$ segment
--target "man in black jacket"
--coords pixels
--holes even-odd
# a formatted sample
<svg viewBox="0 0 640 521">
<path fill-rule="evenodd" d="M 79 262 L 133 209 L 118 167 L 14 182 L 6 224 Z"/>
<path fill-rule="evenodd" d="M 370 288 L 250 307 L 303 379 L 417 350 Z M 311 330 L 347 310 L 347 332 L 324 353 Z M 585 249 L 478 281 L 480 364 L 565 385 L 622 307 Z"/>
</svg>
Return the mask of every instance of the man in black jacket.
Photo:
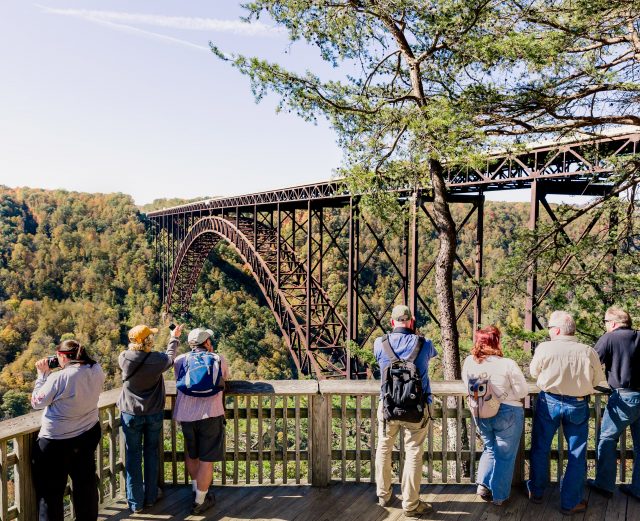
<svg viewBox="0 0 640 521">
<path fill-rule="evenodd" d="M 620 490 L 624 493 L 640 500 L 640 332 L 631 329 L 631 320 L 628 313 L 617 307 L 610 307 L 605 314 L 605 326 L 607 333 L 602 336 L 594 347 L 605 367 L 608 382 L 613 392 L 609 398 L 602 420 L 600 437 L 597 452 L 598 466 L 595 480 L 588 480 L 588 485 L 594 490 L 607 497 L 611 497 L 615 488 L 617 461 L 616 449 L 619 438 L 626 428 L 630 426 L 634 449 L 634 458 L 631 484 L 620 484 Z"/>
</svg>

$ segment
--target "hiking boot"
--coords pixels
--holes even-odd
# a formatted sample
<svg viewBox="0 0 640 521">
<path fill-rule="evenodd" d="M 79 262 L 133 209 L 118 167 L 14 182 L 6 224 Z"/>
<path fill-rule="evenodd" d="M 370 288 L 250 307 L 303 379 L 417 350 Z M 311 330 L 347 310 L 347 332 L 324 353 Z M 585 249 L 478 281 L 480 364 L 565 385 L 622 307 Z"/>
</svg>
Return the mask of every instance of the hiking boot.
<svg viewBox="0 0 640 521">
<path fill-rule="evenodd" d="M 404 510 L 405 517 L 410 518 L 418 518 L 422 515 L 433 511 L 432 505 L 426 502 L 420 500 L 417 507 L 411 511 Z"/>
<path fill-rule="evenodd" d="M 634 498 L 640 501 L 640 497 L 634 493 L 631 489 L 631 486 L 627 484 L 620 484 L 618 488 L 619 488 L 620 492 L 621 492 L 626 495 Z"/>
<path fill-rule="evenodd" d="M 493 499 L 492 493 L 490 489 L 485 486 L 481 484 L 478 484 L 476 494 L 483 500 L 489 502 L 491 502 Z"/>
<path fill-rule="evenodd" d="M 194 503 L 191 512 L 193 514 L 199 514 L 203 513 L 207 510 L 215 505 L 215 497 L 213 493 L 209 491 L 206 495 L 204 501 L 200 504 Z"/>
<path fill-rule="evenodd" d="M 571 509 L 562 509 L 560 510 L 562 514 L 566 516 L 570 516 L 576 514 L 580 514 L 585 512 L 587 508 L 587 501 L 583 500 L 580 502 L 575 506 Z"/>
<path fill-rule="evenodd" d="M 592 490 L 608 499 L 612 498 L 614 493 L 601 487 L 597 485 L 594 479 L 588 479 L 587 482 L 587 486 Z"/>
</svg>

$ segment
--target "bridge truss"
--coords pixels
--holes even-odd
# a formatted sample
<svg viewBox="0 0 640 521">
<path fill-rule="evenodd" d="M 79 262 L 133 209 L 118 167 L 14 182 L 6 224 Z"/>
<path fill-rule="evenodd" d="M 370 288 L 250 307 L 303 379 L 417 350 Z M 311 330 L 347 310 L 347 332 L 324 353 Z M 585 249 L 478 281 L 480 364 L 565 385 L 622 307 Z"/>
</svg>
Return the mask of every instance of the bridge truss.
<svg viewBox="0 0 640 521">
<path fill-rule="evenodd" d="M 386 224 L 362 210 L 359 195 L 349 193 L 339 180 L 234 197 L 211 199 L 149 213 L 148 218 L 152 221 L 165 310 L 179 312 L 187 310 L 206 258 L 220 240 L 229 243 L 251 271 L 281 329 L 298 372 L 321 378 L 358 378 L 367 372 L 350 353 L 351 348 L 364 345 L 387 328 L 389 312 L 394 303 L 405 302 L 413 309 L 419 322 L 429 319 L 438 324 L 433 281 L 435 261 L 421 245 L 435 238 L 431 196 L 427 191 L 397 192 L 401 212 Z M 603 195 L 612 189 L 615 159 L 640 152 L 640 133 L 628 133 L 591 140 L 540 146 L 509 154 L 498 154 L 488 157 L 483 169 L 451 169 L 446 173 L 450 202 L 464 206 L 457 224 L 458 232 L 472 238 L 475 247 L 457 253 L 454 286 L 458 319 L 466 317 L 475 329 L 482 321 L 482 297 L 484 210 L 485 192 L 531 188 L 530 229 L 536 229 L 542 206 L 551 218 L 558 220 L 545 197 L 550 194 Z M 551 289 L 551 282 L 539 291 L 535 269 L 528 272 L 525 326 L 530 332 L 542 327 L 536 316 L 536 308 Z M 385 272 L 384 302 L 370 299 L 378 282 L 376 272 Z"/>
</svg>

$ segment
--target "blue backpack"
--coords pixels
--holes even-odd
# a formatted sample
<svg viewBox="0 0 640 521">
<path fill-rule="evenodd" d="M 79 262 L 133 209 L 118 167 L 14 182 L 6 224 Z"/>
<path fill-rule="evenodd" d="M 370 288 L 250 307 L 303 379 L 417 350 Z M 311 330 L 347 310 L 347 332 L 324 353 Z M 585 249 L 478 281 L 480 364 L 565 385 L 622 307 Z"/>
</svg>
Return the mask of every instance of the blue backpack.
<svg viewBox="0 0 640 521">
<path fill-rule="evenodd" d="M 177 389 L 186 395 L 200 397 L 207 397 L 215 395 L 224 389 L 224 382 L 222 378 L 221 360 L 218 355 L 210 352 L 197 351 L 193 351 L 186 355 L 178 374 L 176 384 Z"/>
</svg>

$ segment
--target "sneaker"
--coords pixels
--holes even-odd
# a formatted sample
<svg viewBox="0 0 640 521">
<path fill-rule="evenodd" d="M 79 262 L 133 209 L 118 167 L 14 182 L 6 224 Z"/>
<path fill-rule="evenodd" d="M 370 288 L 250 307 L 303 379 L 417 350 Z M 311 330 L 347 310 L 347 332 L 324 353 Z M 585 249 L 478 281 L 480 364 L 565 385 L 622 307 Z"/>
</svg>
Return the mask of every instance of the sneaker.
<svg viewBox="0 0 640 521">
<path fill-rule="evenodd" d="M 583 500 L 580 502 L 575 506 L 571 509 L 562 509 L 560 510 L 562 514 L 566 516 L 570 516 L 576 514 L 580 514 L 585 512 L 587 508 L 587 501 Z"/>
<path fill-rule="evenodd" d="M 630 485 L 626 484 L 622 484 L 618 487 L 620 491 L 621 492 L 626 495 L 634 498 L 640 500 L 640 497 L 633 492 Z"/>
<path fill-rule="evenodd" d="M 426 513 L 432 512 L 433 508 L 431 504 L 420 500 L 418 506 L 414 509 L 410 511 L 404 510 L 405 517 L 410 518 L 417 518 Z"/>
<path fill-rule="evenodd" d="M 588 479 L 587 482 L 587 486 L 592 490 L 608 499 L 612 498 L 614 493 L 601 487 L 597 485 L 594 479 Z"/>
<path fill-rule="evenodd" d="M 388 507 L 391 503 L 393 499 L 393 496 L 391 496 L 387 499 L 386 499 L 383 497 L 378 497 L 378 505 L 381 507 Z"/>
<path fill-rule="evenodd" d="M 492 493 L 490 489 L 485 486 L 481 484 L 478 484 L 476 494 L 483 500 L 489 502 L 491 502 L 493 499 Z"/>
<path fill-rule="evenodd" d="M 133 507 L 129 507 L 130 512 L 133 514 L 140 513 L 143 511 L 143 507 L 141 506 L 134 508 Z"/>
<path fill-rule="evenodd" d="M 528 481 L 524 484 L 526 484 L 526 488 L 529 500 L 531 502 L 535 504 L 542 504 L 543 502 L 543 496 L 538 496 L 534 495 L 532 491 L 530 490 L 529 481 Z"/>
<path fill-rule="evenodd" d="M 508 500 L 504 499 L 506 500 L 496 501 L 492 501 L 492 503 L 493 505 L 498 507 L 503 506 L 506 502 Z"/>
<path fill-rule="evenodd" d="M 194 514 L 200 514 L 204 512 L 215 505 L 215 497 L 212 492 L 208 492 L 205 497 L 204 501 L 200 504 L 194 503 L 191 513 Z"/>
</svg>

